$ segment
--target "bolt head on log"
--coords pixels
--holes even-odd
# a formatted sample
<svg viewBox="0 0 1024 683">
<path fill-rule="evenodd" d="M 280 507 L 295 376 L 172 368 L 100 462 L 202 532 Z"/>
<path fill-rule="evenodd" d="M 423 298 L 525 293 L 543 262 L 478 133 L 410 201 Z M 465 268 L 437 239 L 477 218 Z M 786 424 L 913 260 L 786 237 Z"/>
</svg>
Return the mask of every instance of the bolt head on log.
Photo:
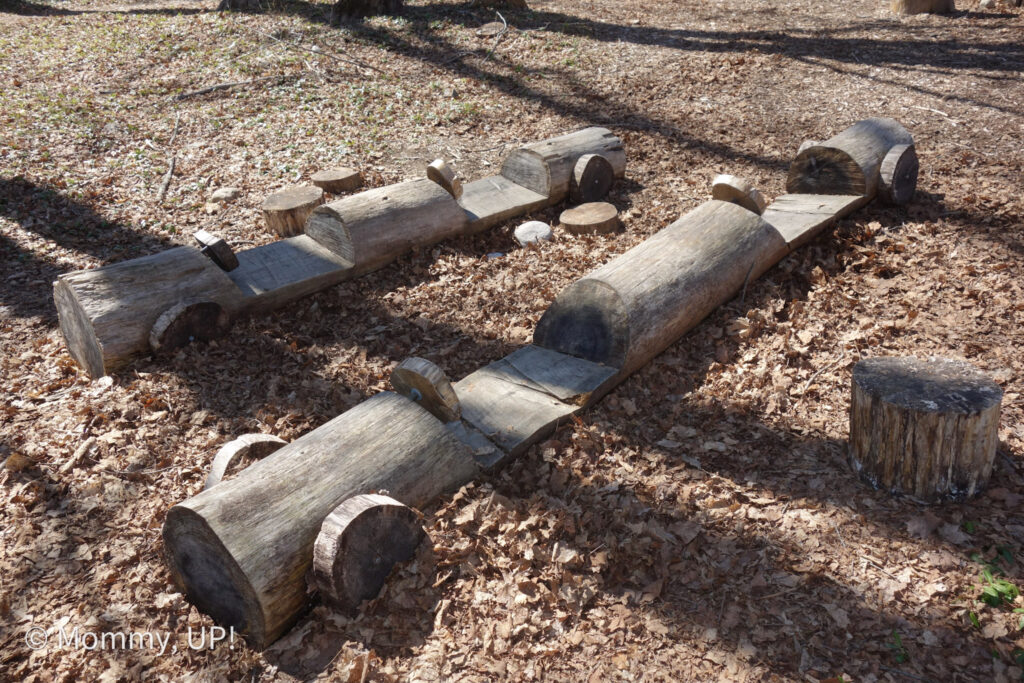
<svg viewBox="0 0 1024 683">
<path fill-rule="evenodd" d="M 990 476 L 998 443 L 998 423 L 1002 391 L 997 384 L 968 363 L 935 357 L 924 360 L 914 358 L 880 357 L 860 361 L 853 370 L 850 421 L 850 462 L 855 471 L 877 488 L 883 488 L 895 495 L 909 495 L 921 501 L 960 500 L 972 496 L 982 489 Z"/>
</svg>

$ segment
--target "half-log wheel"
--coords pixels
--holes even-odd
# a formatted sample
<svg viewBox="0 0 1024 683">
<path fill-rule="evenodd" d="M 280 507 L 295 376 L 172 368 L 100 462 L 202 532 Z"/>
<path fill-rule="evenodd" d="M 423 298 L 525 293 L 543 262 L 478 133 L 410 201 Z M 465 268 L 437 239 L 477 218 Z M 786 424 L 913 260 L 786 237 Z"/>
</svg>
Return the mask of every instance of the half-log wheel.
<svg viewBox="0 0 1024 683">
<path fill-rule="evenodd" d="M 343 610 L 354 610 L 363 601 L 376 596 L 395 565 L 412 557 L 425 535 L 418 515 L 414 510 L 387 496 L 376 494 L 357 495 L 346 500 L 327 516 L 315 541 L 310 583 L 325 599 Z"/>
<path fill-rule="evenodd" d="M 850 422 L 850 458 L 852 467 L 872 484 L 895 494 L 906 494 L 928 502 L 946 499 L 960 500 L 977 493 L 990 477 L 998 441 L 998 424 L 1002 391 L 998 385 L 972 366 L 964 362 L 935 357 L 925 360 L 911 358 L 884 357 L 861 360 L 853 370 Z"/>
<path fill-rule="evenodd" d="M 231 316 L 218 304 L 211 301 L 186 301 L 173 306 L 159 316 L 150 333 L 149 341 L 151 350 L 155 353 L 162 354 L 168 353 L 196 340 L 208 341 L 225 335 L 231 326 Z"/>
<path fill-rule="evenodd" d="M 570 185 L 570 200 L 576 203 L 583 203 L 596 202 L 605 198 L 614 183 L 615 177 L 615 171 L 608 159 L 598 154 L 588 154 L 581 156 L 574 167 L 573 174 Z"/>
<path fill-rule="evenodd" d="M 712 199 L 731 202 L 761 216 L 767 206 L 767 202 L 761 192 L 748 181 L 729 174 L 722 174 L 715 177 L 712 183 Z"/>
<path fill-rule="evenodd" d="M 461 411 L 459 401 L 446 374 L 432 362 L 418 357 L 412 357 L 403 361 L 393 369 L 389 381 L 395 391 L 415 401 L 444 423 L 460 419 Z"/>
<path fill-rule="evenodd" d="M 247 458 L 259 460 L 269 455 L 288 443 L 282 439 L 272 435 L 260 433 L 252 433 L 243 435 L 221 447 L 215 456 L 211 466 L 209 474 L 204 485 L 204 490 L 212 487 L 221 482 L 232 465 Z"/>
<path fill-rule="evenodd" d="M 428 165 L 426 172 L 427 178 L 441 186 L 456 199 L 461 197 L 463 190 L 461 181 L 457 176 L 455 169 L 443 159 L 438 158 Z"/>
<path fill-rule="evenodd" d="M 883 159 L 879 172 L 880 176 L 879 197 L 890 204 L 899 205 L 907 204 L 913 197 L 917 184 L 919 169 L 919 161 L 913 144 L 907 145 L 895 145 Z"/>
</svg>

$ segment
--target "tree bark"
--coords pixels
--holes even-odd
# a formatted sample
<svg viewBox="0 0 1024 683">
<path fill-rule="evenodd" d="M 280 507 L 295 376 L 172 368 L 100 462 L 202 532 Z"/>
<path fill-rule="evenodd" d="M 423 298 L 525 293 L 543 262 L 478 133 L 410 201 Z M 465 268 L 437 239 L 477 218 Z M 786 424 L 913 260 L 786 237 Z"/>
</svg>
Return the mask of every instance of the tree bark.
<svg viewBox="0 0 1024 683">
<path fill-rule="evenodd" d="M 319 187 L 303 186 L 295 186 L 277 192 L 266 198 L 262 205 L 262 210 L 267 226 L 276 234 L 282 237 L 289 237 L 303 234 L 305 224 L 310 214 L 315 208 L 323 203 L 323 192 Z"/>
<path fill-rule="evenodd" d="M 748 279 L 753 280 L 788 253 L 787 244 L 777 231 L 760 217 L 736 205 L 713 200 L 692 211 L 636 247 L 566 288 L 542 317 L 533 336 L 536 345 L 620 369 L 622 378 L 643 365 L 700 321 L 716 307 L 736 294 Z"/>
<path fill-rule="evenodd" d="M 241 294 L 228 275 L 198 250 L 191 247 L 178 247 L 160 253 L 98 268 L 60 275 L 54 285 L 54 296 L 61 329 L 71 354 L 92 378 L 99 377 L 150 351 L 150 333 L 161 314 L 184 301 L 202 300 L 216 303 L 232 316 L 241 306 Z"/>
<path fill-rule="evenodd" d="M 193 603 L 224 626 L 232 626 L 261 649 L 279 637 L 298 617 L 306 602 L 305 575 L 312 561 L 314 541 L 326 516 L 347 498 L 386 488 L 390 495 L 408 505 L 418 508 L 442 493 L 473 478 L 479 470 L 471 453 L 440 421 L 408 399 L 388 392 L 376 395 L 229 479 L 170 509 L 162 531 L 171 573 Z"/>
<path fill-rule="evenodd" d="M 894 145 L 913 145 L 913 139 L 903 126 L 892 119 L 873 118 L 860 121 L 819 145 L 809 147 L 798 154 L 790 166 L 786 187 L 788 193 L 803 194 L 824 194 L 859 195 L 874 199 L 879 183 L 879 169 L 885 156 Z"/>
<path fill-rule="evenodd" d="M 612 166 L 616 179 L 625 174 L 626 158 L 621 140 L 605 128 L 595 128 L 586 129 L 544 141 L 527 145 L 510 153 L 501 169 L 501 175 L 518 184 L 548 198 L 551 203 L 557 203 L 568 196 L 575 166 L 579 158 L 586 154 L 598 154 L 606 158 Z"/>
</svg>

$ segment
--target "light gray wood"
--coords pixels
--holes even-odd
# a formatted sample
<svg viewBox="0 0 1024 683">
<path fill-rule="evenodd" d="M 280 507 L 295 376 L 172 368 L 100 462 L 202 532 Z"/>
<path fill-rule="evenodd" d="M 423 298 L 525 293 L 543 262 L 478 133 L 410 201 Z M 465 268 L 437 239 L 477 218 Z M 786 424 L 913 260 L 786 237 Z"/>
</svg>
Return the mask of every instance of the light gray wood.
<svg viewBox="0 0 1024 683">
<path fill-rule="evenodd" d="M 760 217 L 732 203 L 713 200 L 698 207 L 652 237 L 566 288 L 542 317 L 533 336 L 536 345 L 620 369 L 619 376 L 623 378 L 653 358 L 717 307 L 739 292 L 746 281 L 755 279 L 789 252 L 783 236 Z"/>
<path fill-rule="evenodd" d="M 54 284 L 54 296 L 61 328 L 70 353 L 91 377 L 99 377 L 150 351 L 149 336 L 154 324 L 159 316 L 173 306 L 187 300 L 204 300 L 216 302 L 231 316 L 240 308 L 242 296 L 228 275 L 197 249 L 183 246 L 155 254 L 90 270 L 77 271 L 61 275 Z"/>
<path fill-rule="evenodd" d="M 548 198 L 551 203 L 556 203 L 568 197 L 575 164 L 580 157 L 587 154 L 597 154 L 603 156 L 612 165 L 616 179 L 625 175 L 626 157 L 621 140 L 607 129 L 594 127 L 525 146 L 510 153 L 501 169 L 501 175 L 518 184 Z"/>
<path fill-rule="evenodd" d="M 393 369 L 390 376 L 391 386 L 396 392 L 418 403 L 436 417 L 444 422 L 450 422 L 459 419 L 461 413 L 459 401 L 446 374 L 437 365 L 423 358 L 412 357 L 404 360 Z"/>
<path fill-rule="evenodd" d="M 194 237 L 201 247 L 201 252 L 209 258 L 223 270 L 229 272 L 238 267 L 239 263 L 237 258 L 230 246 L 220 237 L 203 229 L 194 232 Z"/>
<path fill-rule="evenodd" d="M 936 357 L 926 359 L 879 357 L 860 361 L 853 370 L 850 418 L 850 460 L 852 467 L 874 486 L 896 494 L 907 494 L 924 501 L 962 500 L 980 491 L 990 477 L 998 444 L 998 426 L 1002 391 L 997 384 L 968 363 Z"/>
<path fill-rule="evenodd" d="M 519 185 L 502 176 L 492 176 L 468 183 L 464 187 L 459 202 L 469 221 L 468 232 L 473 233 L 482 231 L 503 223 L 509 219 L 547 207 L 550 203 L 547 197 Z"/>
<path fill-rule="evenodd" d="M 326 601 L 344 611 L 353 611 L 364 601 L 376 597 L 395 565 L 411 558 L 426 535 L 419 516 L 414 510 L 387 496 L 376 494 L 365 494 L 350 498 L 333 510 L 324 520 L 314 545 L 310 585 Z"/>
<path fill-rule="evenodd" d="M 452 196 L 437 184 L 425 178 L 421 178 L 385 187 L 373 189 L 332 202 L 315 209 L 307 221 L 306 234 L 343 259 L 352 263 L 356 274 L 362 274 L 381 267 L 413 248 L 432 244 L 467 231 L 469 224 L 468 218 Z"/>
<path fill-rule="evenodd" d="M 204 484 L 204 490 L 211 488 L 219 483 L 224 479 L 228 469 L 237 462 L 249 458 L 260 460 L 271 454 L 288 443 L 284 440 L 274 435 L 259 433 L 244 434 L 221 447 L 216 454 L 211 464 L 210 471 Z"/>
<path fill-rule="evenodd" d="M 614 205 L 604 202 L 592 202 L 565 210 L 560 214 L 559 221 L 561 227 L 572 234 L 578 235 L 587 234 L 608 234 L 618 231 L 621 227 L 617 209 Z"/>
<path fill-rule="evenodd" d="M 712 198 L 717 200 L 728 201 L 736 204 L 759 215 L 763 214 L 767 204 L 762 194 L 747 180 L 728 174 L 722 174 L 715 177 L 712 183 Z"/>
<path fill-rule="evenodd" d="M 891 0 L 891 8 L 894 13 L 902 15 L 907 15 L 923 13 L 934 13 L 941 14 L 950 13 L 955 11 L 955 4 L 954 0 Z"/>
<path fill-rule="evenodd" d="M 578 204 L 583 204 L 603 200 L 610 190 L 615 180 L 615 171 L 610 162 L 603 156 L 599 154 L 585 154 L 578 159 L 574 167 L 570 185 L 570 200 Z"/>
<path fill-rule="evenodd" d="M 546 392 L 561 401 L 583 407 L 590 404 L 604 393 L 617 373 L 616 369 L 530 344 L 523 347 L 502 359 L 518 372 L 531 388 Z"/>
<path fill-rule="evenodd" d="M 884 157 L 879 171 L 880 181 L 878 193 L 881 200 L 893 205 L 903 205 L 909 203 L 915 193 L 919 171 L 919 162 L 914 145 L 904 145 L 895 145 Z"/>
<path fill-rule="evenodd" d="M 240 267 L 228 274 L 242 294 L 244 311 L 248 313 L 258 313 L 275 309 L 353 277 L 354 272 L 351 263 L 333 253 L 306 235 L 299 235 L 238 253 Z"/>
<path fill-rule="evenodd" d="M 804 140 L 800 145 L 798 149 L 798 154 L 802 153 L 805 150 L 811 147 L 820 145 L 821 143 L 819 141 L 811 140 Z"/>
<path fill-rule="evenodd" d="M 312 210 L 323 203 L 323 192 L 319 187 L 305 186 L 294 186 L 279 191 L 267 197 L 264 201 L 261 208 L 267 225 L 274 233 L 282 237 L 288 237 L 302 234 L 307 220 Z"/>
<path fill-rule="evenodd" d="M 443 159 L 438 158 L 428 165 L 426 173 L 429 180 L 436 183 L 446 190 L 453 198 L 458 199 L 463 194 L 463 187 L 461 181 L 457 176 L 455 169 Z"/>
<path fill-rule="evenodd" d="M 902 144 L 913 145 L 913 139 L 909 132 L 895 120 L 882 118 L 873 118 L 860 121 L 819 145 L 810 147 L 799 153 L 790 166 L 786 187 L 788 193 L 795 194 L 825 194 L 858 195 L 874 198 L 879 184 L 879 171 L 883 158 L 893 146 Z"/>
<path fill-rule="evenodd" d="M 355 190 L 361 187 L 363 183 L 362 174 L 357 170 L 345 167 L 321 170 L 311 176 L 311 181 L 318 187 L 325 191 L 336 195 Z"/>
<path fill-rule="evenodd" d="M 150 349 L 156 354 L 166 354 L 178 349 L 194 341 L 209 341 L 226 335 L 231 325 L 231 315 L 215 302 L 202 300 L 187 299 L 172 306 L 159 316 L 150 331 L 149 342 Z"/>
<path fill-rule="evenodd" d="M 763 211 L 762 218 L 778 230 L 792 250 L 810 242 L 839 219 L 851 213 L 868 202 L 868 198 L 861 196 L 787 194 L 779 197 Z"/>
<path fill-rule="evenodd" d="M 366 492 L 387 490 L 387 494 L 407 505 L 420 507 L 445 491 L 471 479 L 480 471 L 471 453 L 439 420 L 406 398 L 386 391 L 373 397 L 242 471 L 239 475 L 173 507 L 167 515 L 162 534 L 172 576 L 194 604 L 225 627 L 232 626 L 258 649 L 274 641 L 298 618 L 307 602 L 305 575 L 312 562 L 314 541 L 326 516 L 346 499 Z"/>
</svg>

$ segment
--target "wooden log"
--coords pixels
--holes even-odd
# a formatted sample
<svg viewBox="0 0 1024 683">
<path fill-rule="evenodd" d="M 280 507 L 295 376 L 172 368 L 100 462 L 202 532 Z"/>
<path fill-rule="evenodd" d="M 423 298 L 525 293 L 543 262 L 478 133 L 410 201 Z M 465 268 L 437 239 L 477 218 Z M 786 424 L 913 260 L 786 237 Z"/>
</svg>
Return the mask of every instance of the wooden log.
<svg viewBox="0 0 1024 683">
<path fill-rule="evenodd" d="M 891 4 L 891 8 L 894 13 L 902 15 L 907 15 L 923 13 L 935 13 L 940 14 L 951 13 L 955 11 L 955 0 L 892 0 Z"/>
<path fill-rule="evenodd" d="M 732 175 L 722 174 L 715 177 L 712 183 L 712 199 L 732 202 L 759 215 L 763 214 L 767 204 L 765 198 L 750 182 Z"/>
<path fill-rule="evenodd" d="M 602 201 L 610 190 L 615 180 L 615 172 L 610 162 L 603 156 L 599 154 L 585 154 L 578 159 L 574 167 L 570 185 L 570 199 L 575 203 L 580 204 Z"/>
<path fill-rule="evenodd" d="M 149 339 L 150 349 L 157 354 L 167 354 L 194 341 L 209 341 L 226 335 L 231 325 L 231 315 L 218 303 L 210 301 L 185 300 L 172 306 L 158 317 L 150 332 Z"/>
<path fill-rule="evenodd" d="M 275 640 L 299 617 L 306 603 L 305 575 L 312 562 L 314 541 L 326 516 L 346 499 L 370 491 L 388 489 L 390 497 L 417 508 L 444 492 L 473 478 L 479 470 L 470 451 L 436 418 L 408 399 L 391 392 L 378 394 L 229 479 L 170 509 L 162 531 L 170 571 L 191 602 L 225 627 L 232 626 L 260 650 Z"/>
<path fill-rule="evenodd" d="M 267 197 L 261 207 L 267 226 L 276 234 L 282 237 L 288 237 L 302 234 L 307 220 L 310 214 L 315 208 L 323 203 L 323 192 L 319 187 L 303 186 L 294 186 L 277 192 Z"/>
<path fill-rule="evenodd" d="M 908 203 L 913 197 L 916 187 L 919 170 L 919 162 L 914 145 L 897 145 L 890 149 L 884 158 L 880 167 L 880 176 L 879 197 L 885 202 L 895 205 L 903 205 Z"/>
<path fill-rule="evenodd" d="M 331 512 L 324 521 L 314 544 L 312 571 L 310 585 L 328 602 L 345 611 L 355 610 L 361 602 L 376 597 L 394 566 L 413 557 L 419 544 L 426 536 L 418 514 L 414 510 L 387 496 L 376 494 L 365 494 L 349 498 Z"/>
<path fill-rule="evenodd" d="M 819 141 L 809 140 L 804 140 L 800 145 L 798 149 L 798 155 L 810 147 L 817 146 L 821 144 Z"/>
<path fill-rule="evenodd" d="M 242 435 L 221 447 L 213 459 L 210 470 L 204 485 L 204 490 L 211 488 L 223 480 L 229 468 L 238 462 L 250 459 L 261 460 L 288 443 L 282 439 L 273 435 L 260 433 L 251 433 Z"/>
<path fill-rule="evenodd" d="M 639 368 L 703 319 L 708 313 L 740 291 L 746 281 L 755 279 L 789 252 L 783 236 L 760 217 L 732 203 L 713 200 L 698 207 L 652 237 L 566 288 L 542 317 L 533 336 L 536 345 L 620 369 L 621 378 Z"/>
<path fill-rule="evenodd" d="M 961 500 L 977 493 L 989 480 L 998 444 L 998 425 L 1002 391 L 996 383 L 967 363 L 935 357 L 927 359 L 881 357 L 859 361 L 853 371 L 850 416 L 850 460 L 852 467 L 873 485 L 895 494 L 907 494 L 924 501 Z"/>
<path fill-rule="evenodd" d="M 460 198 L 463 192 L 461 180 L 457 176 L 455 169 L 444 160 L 439 158 L 435 160 L 428 165 L 426 173 L 429 180 L 438 184 L 456 199 Z"/>
<path fill-rule="evenodd" d="M 238 267 L 239 261 L 228 243 L 218 236 L 203 229 L 194 232 L 194 239 L 199 243 L 201 252 L 223 270 L 229 272 Z"/>
<path fill-rule="evenodd" d="M 626 158 L 621 140 L 605 128 L 595 128 L 582 129 L 576 132 L 529 145 L 513 151 L 506 159 L 501 169 L 501 175 L 518 184 L 548 198 L 550 203 L 556 203 L 568 197 L 574 169 L 579 157 L 588 154 L 597 154 L 605 157 L 612 166 L 616 179 L 625 174 Z"/>
<path fill-rule="evenodd" d="M 774 227 L 786 241 L 790 249 L 795 249 L 811 241 L 839 219 L 866 204 L 868 200 L 862 196 L 830 195 L 793 195 L 787 194 L 779 197 L 765 209 L 762 218 Z"/>
<path fill-rule="evenodd" d="M 466 184 L 459 202 L 467 216 L 469 223 L 468 232 L 474 233 L 491 228 L 509 219 L 547 207 L 550 203 L 546 197 L 516 184 L 501 175 L 481 179 Z"/>
<path fill-rule="evenodd" d="M 825 194 L 858 195 L 874 198 L 879 184 L 879 169 L 885 156 L 894 145 L 913 145 L 913 139 L 903 126 L 893 119 L 873 118 L 860 121 L 819 145 L 810 147 L 799 153 L 790 166 L 786 187 L 788 192 L 794 194 Z"/>
<path fill-rule="evenodd" d="M 178 247 L 160 253 L 90 270 L 77 271 L 59 276 L 54 285 L 54 296 L 61 328 L 70 353 L 92 378 L 99 377 L 150 351 L 150 333 L 157 319 L 171 307 L 188 300 L 206 300 L 220 305 L 230 316 L 241 306 L 241 294 L 226 273 L 193 247 Z"/>
<path fill-rule="evenodd" d="M 326 169 L 311 175 L 311 181 L 324 191 L 336 195 L 355 190 L 361 187 L 363 183 L 362 174 L 357 170 L 345 167 Z"/>
<path fill-rule="evenodd" d="M 437 366 L 428 360 L 416 357 L 411 357 L 403 361 L 392 370 L 390 377 L 391 386 L 398 393 L 418 403 L 425 409 L 443 422 L 449 422 L 459 419 L 461 412 L 459 400 L 446 374 Z"/>
<path fill-rule="evenodd" d="M 592 202 L 562 211 L 559 220 L 561 226 L 569 232 L 576 235 L 587 234 L 607 234 L 615 232 L 621 228 L 621 223 L 618 217 L 618 210 L 614 205 L 603 202 Z"/>
<path fill-rule="evenodd" d="M 422 178 L 355 194 L 317 208 L 311 214 L 306 227 L 307 235 L 340 257 L 352 263 L 357 274 L 365 273 L 380 267 L 413 248 L 431 244 L 466 231 L 470 225 L 466 214 L 452 196 L 437 184 Z"/>
</svg>

